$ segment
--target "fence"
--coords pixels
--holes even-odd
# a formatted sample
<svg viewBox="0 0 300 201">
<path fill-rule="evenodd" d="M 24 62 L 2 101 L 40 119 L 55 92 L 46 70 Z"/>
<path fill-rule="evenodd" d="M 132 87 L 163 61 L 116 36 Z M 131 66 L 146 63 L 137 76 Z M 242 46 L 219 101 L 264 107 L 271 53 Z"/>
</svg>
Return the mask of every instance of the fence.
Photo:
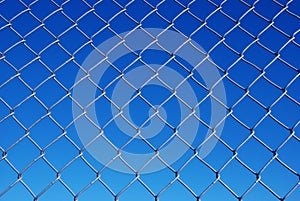
<svg viewBox="0 0 300 201">
<path fill-rule="evenodd" d="M 280 200 L 295 201 L 300 199 L 300 162 L 298 154 L 300 150 L 300 92 L 300 0 L 223 0 L 173 0 L 133 0 L 129 1 L 103 0 L 0 0 L 0 200 L 99 200 L 158 200 L 162 201 L 177 200 Z"/>
</svg>

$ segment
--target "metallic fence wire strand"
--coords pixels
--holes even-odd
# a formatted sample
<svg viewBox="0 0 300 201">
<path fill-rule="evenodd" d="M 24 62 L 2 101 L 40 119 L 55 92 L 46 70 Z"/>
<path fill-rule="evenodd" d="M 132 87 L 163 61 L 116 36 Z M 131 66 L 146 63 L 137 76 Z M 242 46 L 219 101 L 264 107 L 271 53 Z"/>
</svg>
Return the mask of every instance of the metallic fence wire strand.
<svg viewBox="0 0 300 201">
<path fill-rule="evenodd" d="M 72 196 L 76 200 L 96 182 L 100 182 L 111 194 L 116 201 L 134 182 L 138 182 L 153 196 L 153 200 L 159 200 L 161 195 L 177 181 L 194 196 L 195 200 L 199 200 L 217 183 L 223 185 L 237 200 L 241 200 L 252 191 L 256 184 L 260 184 L 279 200 L 286 200 L 300 185 L 299 180 L 289 192 L 283 196 L 278 195 L 274 190 L 261 180 L 261 175 L 268 166 L 274 161 L 279 162 L 286 170 L 300 178 L 299 172 L 291 167 L 278 157 L 278 151 L 292 138 L 300 143 L 299 137 L 295 133 L 295 129 L 300 125 L 300 119 L 292 127 L 282 122 L 272 114 L 273 107 L 283 98 L 287 98 L 300 108 L 300 101 L 289 94 L 287 89 L 300 75 L 299 66 L 295 66 L 281 56 L 281 51 L 291 43 L 300 49 L 300 44 L 294 39 L 300 30 L 298 30 L 292 34 L 288 33 L 276 26 L 274 22 L 281 13 L 285 12 L 297 19 L 300 24 L 300 16 L 288 9 L 293 0 L 283 4 L 279 1 L 271 1 L 282 9 L 270 20 L 255 10 L 258 0 L 251 4 L 246 1 L 239 1 L 248 8 L 238 20 L 222 9 L 226 0 L 219 4 L 211 0 L 206 1 L 216 8 L 203 20 L 189 9 L 197 0 L 190 1 L 187 5 L 175 0 L 173 1 L 183 10 L 171 21 L 159 12 L 159 8 L 165 1 L 161 1 L 154 6 L 152 1 L 142 0 L 152 10 L 140 20 L 135 19 L 126 10 L 134 1 L 129 1 L 125 6 L 115 0 L 111 1 L 120 9 L 107 21 L 95 12 L 95 7 L 103 1 L 91 3 L 85 0 L 81 0 L 89 9 L 77 19 L 70 17 L 64 10 L 64 6 L 68 4 L 69 0 L 59 3 L 54 0 L 50 2 L 56 9 L 42 19 L 36 16 L 30 9 L 39 1 L 37 0 L 31 2 L 19 0 L 20 4 L 26 8 L 10 19 L 6 19 L 0 12 L 0 18 L 5 21 L 5 25 L 0 25 L 0 32 L 8 28 L 18 36 L 19 40 L 4 51 L 0 53 L 0 61 L 5 62 L 16 73 L 0 85 L 0 89 L 15 79 L 19 80 L 25 87 L 31 91 L 30 95 L 14 106 L 10 105 L 4 97 L 0 96 L 0 100 L 11 112 L 0 120 L 0 124 L 11 117 L 26 133 L 7 148 L 0 147 L 2 154 L 0 161 L 6 162 L 13 171 L 18 175 L 15 181 L 5 188 L 0 194 L 0 199 L 17 184 L 22 184 L 32 196 L 33 200 L 37 200 L 57 182 L 61 183 Z M 220 43 L 238 55 L 238 59 L 225 69 L 215 65 L 222 74 L 221 79 L 227 79 L 234 85 L 245 92 L 231 107 L 223 105 L 228 112 L 220 124 L 228 118 L 232 118 L 240 125 L 249 131 L 249 135 L 235 150 L 220 137 L 217 137 L 219 141 L 232 152 L 232 156 L 220 169 L 216 169 L 207 162 L 198 156 L 196 148 L 186 142 L 187 146 L 196 153 L 177 170 L 165 164 L 174 174 L 174 178 L 158 193 L 155 193 L 143 180 L 138 172 L 133 180 L 117 193 L 102 179 L 101 174 L 109 164 L 105 165 L 101 170 L 97 169 L 85 158 L 83 153 L 87 147 L 82 147 L 72 140 L 67 131 L 80 116 L 86 116 L 84 110 L 72 95 L 72 90 L 80 83 L 75 83 L 70 87 L 66 86 L 56 77 L 56 73 L 71 61 L 82 71 L 86 73 L 86 77 L 97 87 L 97 83 L 93 83 L 93 80 L 88 78 L 90 72 L 85 72 L 80 63 L 76 59 L 76 54 L 87 46 L 92 46 L 95 50 L 97 47 L 92 40 L 105 29 L 109 30 L 122 40 L 126 38 L 119 35 L 109 24 L 122 13 L 136 25 L 128 34 L 137 29 L 141 29 L 152 38 L 155 44 L 155 38 L 143 28 L 143 21 L 154 13 L 169 25 L 166 30 L 171 27 L 179 34 L 186 38 L 186 42 L 199 31 L 204 28 L 218 36 L 219 40 L 211 49 L 207 50 L 208 56 Z M 181 178 L 181 172 L 193 159 L 197 159 L 212 171 L 216 175 L 213 182 L 200 194 L 196 193 Z M 36 195 L 23 180 L 23 174 L 40 159 L 44 160 L 51 169 L 56 172 L 57 178 Z M 222 172 L 233 160 L 237 160 L 244 169 L 256 176 L 256 180 L 241 196 L 222 180 Z M 274 156 L 258 172 L 252 169 L 238 157 L 239 150 L 250 138 L 254 139 L 266 148 Z M 61 177 L 61 173 L 78 158 L 82 159 L 87 167 L 96 174 L 95 178 L 79 192 L 75 192 Z M 266 117 L 273 119 L 279 125 L 291 133 L 284 142 L 274 150 L 255 134 L 256 129 Z M 58 168 L 47 159 L 47 149 L 62 138 L 68 140 L 79 153 L 62 168 Z M 32 161 L 22 170 L 17 169 L 14 164 L 9 158 L 10 150 L 24 139 L 29 140 L 40 152 L 39 156 Z M 247 97 L 266 111 L 265 115 L 253 126 L 248 125 L 239 119 L 234 113 L 235 107 Z M 39 124 L 46 117 L 51 119 L 58 128 L 62 131 L 60 135 L 51 141 L 47 146 L 43 147 L 31 137 L 30 132 L 33 127 Z M 264 78 L 269 84 L 283 92 L 270 106 L 266 106 L 249 93 L 249 88 L 257 82 L 260 78 Z M 28 127 L 15 115 L 15 110 L 32 97 L 48 112 Z M 52 110 L 67 98 L 71 100 L 82 109 L 83 113 L 67 125 L 61 125 L 52 114 Z M 280 86 L 265 76 L 266 70 L 274 61 L 280 61 L 294 71 L 297 75 L 284 87 Z M 244 87 L 227 74 L 239 61 L 243 61 L 260 71 L 260 75 L 248 86 Z M 36 94 L 37 90 L 52 78 L 64 91 L 65 95 L 49 107 Z M 20 76 L 25 69 L 37 61 L 52 75 L 41 81 L 34 89 Z M 20 68 L 14 66 L 5 56 L 19 44 L 23 44 L 36 57 Z M 255 44 L 276 57 L 266 66 L 258 66 L 248 61 L 243 54 Z M 276 52 L 260 42 L 260 36 L 270 27 L 290 39 Z M 55 43 L 69 57 L 64 62 L 53 70 L 42 60 L 41 55 Z M 54 38 L 51 43 L 37 53 L 27 42 L 27 37 L 41 28 Z M 202 24 L 190 36 L 186 36 L 182 31 L 174 26 L 174 20 L 185 14 L 190 14 Z M 225 38 L 237 27 L 252 38 L 252 42 L 239 52 L 228 43 Z M 87 41 L 74 51 L 69 51 L 59 40 L 72 29 L 76 29 Z M 78 22 L 91 13 L 106 25 L 92 35 L 87 34 L 78 26 Z M 58 35 L 54 33 L 45 26 L 45 22 L 59 12 L 65 18 L 73 24 Z M 242 27 L 241 22 L 250 12 L 268 24 L 261 32 L 255 35 Z M 15 19 L 27 13 L 40 24 L 25 35 L 18 32 L 13 25 Z M 208 20 L 218 11 L 235 25 L 225 33 L 221 34 L 208 24 Z M 116 118 L 121 116 L 126 120 L 122 113 L 123 108 L 119 108 L 104 92 L 102 96 L 117 108 L 120 112 L 102 127 L 96 126 L 101 131 L 107 127 Z M 156 108 L 141 94 L 136 94 L 152 108 Z M 143 64 L 148 65 L 138 54 L 127 47 Z M 159 119 L 172 129 L 177 130 L 161 117 Z M 210 97 L 222 104 L 218 97 L 209 94 L 206 98 Z M 174 96 L 184 104 L 186 104 L 175 92 L 169 97 Z M 209 129 L 214 130 L 194 114 L 193 115 Z M 107 59 L 113 68 L 123 74 L 118 68 Z M 157 158 L 163 163 L 167 163 L 160 157 L 158 151 Z M 133 87 L 130 82 L 123 77 L 124 82 Z M 129 120 L 127 121 L 133 128 L 138 129 Z M 1 0 L 0 5 L 5 3 L 10 0 Z M 156 114 L 152 114 L 145 123 L 150 120 Z M 147 139 L 143 139 L 147 144 L 151 146 Z M 123 161 L 126 165 L 126 160 L 117 155 Z M 127 102 L 125 106 L 131 103 L 132 99 Z M 116 81 L 112 80 L 107 87 Z M 187 104 L 187 108 L 194 109 Z M 114 46 L 111 51 L 118 47 Z M 184 68 L 184 65 L 177 61 Z M 106 90 L 99 87 L 99 90 Z M 130 143 L 129 140 L 124 146 Z M 0 41 L 5 40 L 0 37 Z M 105 57 L 105 53 L 100 53 Z M 16 54 L 14 59 L 18 59 Z M 174 56 L 172 60 L 176 61 Z"/>
</svg>

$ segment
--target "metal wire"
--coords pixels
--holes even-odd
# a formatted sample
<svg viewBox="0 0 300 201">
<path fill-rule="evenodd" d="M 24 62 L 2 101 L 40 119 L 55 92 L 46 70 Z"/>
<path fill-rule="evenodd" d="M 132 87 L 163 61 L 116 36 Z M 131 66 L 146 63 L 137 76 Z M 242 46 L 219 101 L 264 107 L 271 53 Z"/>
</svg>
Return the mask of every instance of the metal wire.
<svg viewBox="0 0 300 201">
<path fill-rule="evenodd" d="M 13 74 L 1 75 L 5 80 L 0 82 L 1 97 L 0 102 L 10 112 L 1 114 L 0 125 L 11 119 L 25 132 L 8 146 L 0 145 L 1 156 L 0 161 L 8 165 L 11 170 L 17 175 L 13 182 L 0 191 L 0 200 L 20 183 L 30 194 L 33 200 L 38 200 L 57 183 L 61 184 L 69 193 L 74 200 L 80 199 L 82 195 L 98 181 L 111 193 L 112 200 L 118 200 L 134 182 L 140 183 L 152 196 L 154 201 L 159 199 L 173 185 L 178 182 L 197 200 L 205 200 L 205 196 L 215 185 L 220 184 L 237 200 L 242 200 L 255 189 L 258 184 L 262 186 L 274 196 L 274 200 L 288 200 L 300 187 L 300 180 L 299 169 L 292 167 L 277 155 L 292 139 L 300 142 L 298 130 L 300 122 L 299 115 L 293 124 L 286 123 L 286 119 L 281 119 L 273 114 L 273 109 L 284 99 L 289 100 L 299 111 L 300 105 L 300 100 L 289 92 L 290 87 L 300 78 L 299 63 L 293 61 L 286 54 L 282 53 L 288 46 L 293 45 L 295 51 L 299 49 L 300 17 L 291 4 L 296 4 L 297 0 L 292 0 L 283 2 L 274 0 L 269 2 L 277 8 L 276 13 L 270 18 L 259 10 L 259 4 L 264 1 L 215 1 L 211 0 L 203 1 L 182 1 L 178 0 L 170 1 L 129 1 L 125 3 L 120 1 L 95 1 L 82 0 L 77 2 L 86 10 L 69 12 L 67 7 L 76 1 L 60 1 L 52 0 L 47 2 L 40 13 L 35 12 L 34 7 L 43 1 L 31 1 L 19 0 L 9 4 L 9 0 L 1 0 L 0 5 L 1 9 L 0 14 L 0 34 L 8 30 L 12 33 L 10 39 L 0 38 L 1 55 L 0 60 L 3 65 L 8 65 Z M 103 126 L 98 126 L 92 119 L 88 120 L 100 131 L 99 135 L 89 143 L 93 143 L 114 120 L 121 117 L 133 128 L 139 130 L 136 126 L 122 114 L 124 108 L 132 102 L 138 96 L 151 107 L 155 112 L 144 121 L 143 125 L 157 117 L 174 132 L 162 146 L 167 144 L 173 137 L 181 137 L 176 133 L 177 128 L 171 125 L 158 111 L 168 100 L 174 97 L 192 111 L 203 103 L 208 97 L 218 101 L 228 112 L 216 127 L 230 118 L 249 133 L 235 148 L 221 136 L 215 135 L 219 142 L 232 154 L 221 167 L 217 168 L 198 155 L 198 150 L 204 142 L 195 146 L 180 138 L 194 154 L 177 169 L 169 165 L 157 152 L 156 156 L 170 171 L 174 173 L 174 177 L 157 193 L 143 181 L 140 173 L 132 168 L 120 154 L 100 168 L 94 166 L 84 154 L 89 145 L 82 146 L 75 142 L 69 131 L 77 120 L 86 116 L 86 108 L 80 105 L 71 91 L 81 83 L 79 81 L 71 84 L 57 75 L 70 63 L 86 74 L 86 78 L 101 91 L 104 92 L 120 78 L 135 90 L 139 91 L 133 84 L 122 75 L 135 61 L 141 61 L 152 73 L 158 73 L 140 55 L 127 46 L 128 51 L 135 55 L 136 59 L 123 70 L 109 60 L 105 53 L 98 51 L 104 58 L 120 75 L 107 84 L 103 89 L 88 76 L 93 68 L 88 73 L 82 66 L 82 60 L 79 53 L 89 47 L 97 49 L 98 35 L 108 30 L 122 41 L 138 28 L 142 30 L 153 39 L 146 49 L 156 42 L 156 37 L 147 32 L 144 25 L 153 14 L 166 24 L 163 30 L 173 29 L 187 40 L 177 49 L 180 49 L 201 31 L 206 30 L 216 38 L 216 42 L 207 49 L 206 58 L 213 53 L 221 44 L 237 57 L 229 64 L 221 66 L 210 60 L 222 75 L 215 85 L 225 80 L 244 93 L 231 104 L 225 104 L 210 92 L 195 106 L 191 106 L 176 93 L 176 89 L 160 106 L 156 107 L 139 92 L 120 108 L 107 94 L 103 93 L 99 98 L 103 97 L 113 105 L 119 112 Z M 181 172 L 195 159 L 209 169 L 215 176 L 210 184 L 200 193 L 195 191 L 181 178 Z M 292 188 L 281 196 L 268 184 L 264 182 L 261 175 L 275 161 L 279 162 L 280 166 L 297 178 Z M 102 177 L 103 172 L 118 157 L 130 169 L 137 174 L 125 187 L 116 192 Z M 222 179 L 223 172 L 233 161 L 237 161 L 245 170 L 255 176 L 255 181 L 242 193 L 237 192 Z M 56 177 L 38 193 L 33 191 L 30 186 L 24 181 L 23 175 L 41 159 L 55 172 Z M 73 163 L 80 158 L 84 163 L 95 175 L 92 181 L 79 191 L 75 191 L 64 180 L 61 175 Z M 238 156 L 241 150 L 252 138 L 266 149 L 272 156 L 259 170 L 255 170 Z M 256 134 L 260 126 L 269 117 L 280 127 L 290 134 L 275 148 L 271 147 L 266 141 Z M 58 167 L 46 157 L 48 150 L 63 138 L 75 149 L 77 154 L 73 157 L 62 167 Z M 13 149 L 24 140 L 28 140 L 40 154 L 21 169 L 17 168 L 9 156 Z M 60 130 L 60 134 L 53 138 L 45 136 L 49 141 L 43 146 L 31 136 L 31 130 L 42 123 L 45 118 L 51 120 L 52 124 Z M 281 93 L 271 104 L 266 104 L 250 92 L 252 88 L 261 78 Z M 240 104 L 247 99 L 261 108 L 264 112 L 255 124 L 250 124 L 240 118 L 236 111 Z M 46 112 L 40 115 L 35 121 L 28 123 L 16 115 L 16 110 L 33 98 Z M 68 99 L 83 111 L 81 115 L 66 123 L 62 123 L 60 117 L 55 115 L 55 108 Z M 245 86 L 231 76 L 231 72 L 235 69 L 239 62 L 243 62 L 259 72 L 258 76 Z M 276 62 L 282 62 L 291 72 L 291 79 L 283 86 L 268 77 L 268 69 Z M 61 96 L 50 104 L 44 99 L 37 95 L 37 91 L 50 80 L 54 80 L 61 91 Z M 39 81 L 34 87 L 21 76 L 36 62 L 47 72 L 47 76 Z M 15 104 L 11 103 L 12 95 L 6 95 L 3 89 L 16 79 L 25 90 L 31 91 Z M 287 40 L 276 50 L 263 42 L 263 36 L 269 29 L 273 29 Z M 247 57 L 247 52 L 256 46 L 274 57 L 270 60 L 266 59 L 265 64 L 256 63 Z M 250 39 L 249 43 L 241 48 L 234 47 L 227 39 L 237 28 Z M 200 24 L 189 34 L 175 23 L 184 15 L 191 17 Z M 28 41 L 32 35 L 40 30 L 44 31 L 50 39 L 47 44 L 38 48 L 32 46 Z M 83 42 L 75 47 L 68 47 L 62 42 L 63 38 L 73 30 L 82 37 Z M 244 22 L 250 14 L 257 19 L 264 22 L 266 26 L 256 33 L 250 30 Z M 120 31 L 111 24 L 122 15 L 134 25 L 128 23 L 129 31 L 126 36 L 120 35 Z M 65 55 L 62 62 L 50 67 L 46 58 L 55 59 L 56 55 L 46 52 L 55 46 Z M 136 2 L 141 2 L 150 10 L 137 20 L 129 10 L 132 5 L 135 10 Z M 276 22 L 279 17 L 284 14 L 294 19 L 292 32 L 286 27 L 279 27 Z M 106 138 L 104 139 L 113 146 L 116 151 L 124 149 L 136 136 L 140 136 L 147 145 L 156 153 L 157 149 L 137 131 L 137 135 L 118 148 Z M 12 60 L 19 61 L 24 59 L 13 50 L 22 44 L 31 55 L 28 61 L 20 62 L 12 62 Z M 176 16 L 169 17 L 161 11 L 163 6 L 171 7 L 175 5 L 180 9 Z M 21 28 L 15 27 L 16 21 L 25 15 L 28 17 L 22 27 L 30 27 L 27 32 L 23 33 Z M 96 9 L 111 9 L 104 6 L 104 2 L 116 8 L 108 18 Z M 209 125 L 195 113 L 191 112 L 190 116 L 194 117 L 213 133 L 215 128 Z M 202 3 L 212 9 L 203 17 L 201 12 L 197 13 L 192 7 L 196 5 L 197 9 L 201 10 Z M 233 11 L 234 7 L 229 8 L 225 6 L 229 2 L 244 8 L 237 17 Z M 83 28 L 79 25 L 84 20 L 91 26 L 97 27 L 95 31 Z M 225 30 L 219 29 L 214 25 L 221 26 L 226 22 L 234 24 Z M 172 55 L 170 59 L 189 71 L 176 57 Z M 55 23 L 65 23 L 63 30 L 55 27 Z M 120 42 L 109 50 L 113 51 L 124 43 Z M 59 16 L 67 22 L 56 21 L 55 15 Z M 54 20 L 54 28 L 48 26 L 50 20 Z M 3 44 L 6 39 L 10 43 L 7 47 Z M 89 16 L 93 16 L 96 21 L 89 21 Z M 192 77 L 191 72 L 182 82 Z M 164 87 L 174 90 L 165 83 Z M 168 53 L 162 44 L 161 49 Z M 207 87 L 203 85 L 204 90 L 210 91 Z M 263 8 L 264 12 L 268 10 L 267 6 Z M 214 19 L 217 14 L 222 17 Z M 104 24 L 99 28 L 97 23 Z M 2 9 L 12 9 L 7 12 Z M 18 151 L 18 157 L 23 155 Z M 182 125 L 188 117 L 181 122 Z M 151 162 L 153 158 L 144 165 Z"/>
</svg>

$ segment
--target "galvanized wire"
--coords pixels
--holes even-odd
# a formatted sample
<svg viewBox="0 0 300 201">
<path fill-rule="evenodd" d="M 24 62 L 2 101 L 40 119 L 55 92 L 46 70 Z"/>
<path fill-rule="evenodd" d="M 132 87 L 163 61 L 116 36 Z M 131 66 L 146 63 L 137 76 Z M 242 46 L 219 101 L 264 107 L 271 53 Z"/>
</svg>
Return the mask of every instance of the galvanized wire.
<svg viewBox="0 0 300 201">
<path fill-rule="evenodd" d="M 218 2 L 211 0 L 204 1 L 215 9 L 204 18 L 194 13 L 190 8 L 197 2 L 196 0 L 188 2 L 177 0 L 171 1 L 182 9 L 172 20 L 166 18 L 160 10 L 160 6 L 170 2 L 165 0 L 157 2 L 143 0 L 142 2 L 152 10 L 140 19 L 135 19 L 127 10 L 135 1 L 128 1 L 125 5 L 122 1 L 111 0 L 118 11 L 107 20 L 94 10 L 98 6 L 102 6 L 102 1 L 93 1 L 83 0 L 79 1 L 88 9 L 76 18 L 70 16 L 65 12 L 65 8 L 72 0 L 62 1 L 52 0 L 48 2 L 55 8 L 41 19 L 31 10 L 34 5 L 43 1 L 26 1 L 18 0 L 17 3 L 23 8 L 12 17 L 8 18 L 0 12 L 0 17 L 4 24 L 0 24 L 0 33 L 7 29 L 13 32 L 19 39 L 1 52 L 0 60 L 10 67 L 15 73 L 0 84 L 0 90 L 14 80 L 21 82 L 31 93 L 15 105 L 11 105 L 1 91 L 0 101 L 10 112 L 1 117 L 0 124 L 11 118 L 23 129 L 24 134 L 8 147 L 2 147 L 0 141 L 0 150 L 2 154 L 0 161 L 5 162 L 17 175 L 14 181 L 0 193 L 0 199 L 18 184 L 22 184 L 31 195 L 33 200 L 37 200 L 59 181 L 75 200 L 80 199 L 81 195 L 98 181 L 112 194 L 112 200 L 117 200 L 134 182 L 138 182 L 153 196 L 153 200 L 157 200 L 177 181 L 192 194 L 196 200 L 202 200 L 206 193 L 218 183 L 224 187 L 238 200 L 243 200 L 259 183 L 278 200 L 287 200 L 300 187 L 300 177 L 299 172 L 291 167 L 283 160 L 278 157 L 278 152 L 292 139 L 299 143 L 300 139 L 296 132 L 300 122 L 299 116 L 296 123 L 291 126 L 286 124 L 272 113 L 273 109 L 283 98 L 288 98 L 299 110 L 300 106 L 300 100 L 289 93 L 289 87 L 300 78 L 299 65 L 292 64 L 281 53 L 287 46 L 293 44 L 295 49 L 299 49 L 300 45 L 296 38 L 299 34 L 300 16 L 288 7 L 298 0 L 292 0 L 284 2 L 274 0 L 270 2 L 280 8 L 278 12 L 270 20 L 256 9 L 256 5 L 263 1 L 235 1 L 245 7 L 246 11 L 237 18 L 223 8 L 227 1 Z M 83 147 L 77 143 L 68 135 L 68 129 L 72 127 L 76 121 L 82 117 L 90 118 L 86 115 L 87 108 L 82 107 L 73 96 L 72 91 L 80 82 L 75 83 L 71 86 L 66 86 L 61 79 L 57 78 L 57 73 L 69 63 L 76 65 L 79 71 L 85 72 L 87 79 L 101 91 L 105 90 L 121 77 L 129 86 L 138 91 L 122 74 L 125 70 L 121 71 L 115 64 L 110 62 L 107 57 L 106 61 L 121 74 L 109 83 L 106 88 L 102 88 L 89 77 L 89 73 L 81 66 L 83 61 L 78 61 L 78 53 L 88 46 L 97 49 L 97 45 L 94 41 L 100 33 L 107 29 L 121 40 L 126 41 L 126 37 L 136 30 L 141 29 L 153 39 L 152 44 L 156 43 L 156 38 L 149 33 L 143 26 L 144 21 L 153 13 L 168 25 L 164 30 L 171 28 L 187 40 L 178 49 L 182 48 L 195 35 L 201 30 L 206 29 L 217 37 L 218 41 L 207 51 L 207 57 L 222 74 L 221 78 L 216 84 L 226 79 L 236 87 L 245 93 L 231 105 L 225 104 L 210 92 L 195 106 L 191 106 L 178 96 L 175 91 L 164 101 L 167 102 L 173 95 L 183 104 L 191 110 L 200 105 L 206 98 L 211 98 L 220 103 L 228 112 L 217 126 L 225 122 L 230 117 L 250 133 L 237 147 L 232 147 L 221 136 L 213 135 L 233 154 L 219 170 L 198 155 L 198 150 L 202 144 L 196 147 L 181 139 L 195 154 L 178 169 L 172 168 L 157 152 L 156 159 L 160 160 L 175 175 L 168 184 L 157 193 L 152 190 L 143 180 L 139 172 L 133 169 L 122 156 L 118 155 L 100 169 L 95 168 L 83 154 L 89 144 Z M 282 196 L 277 193 L 260 178 L 262 174 L 274 160 L 278 162 L 284 168 L 299 179 L 291 189 Z M 194 191 L 181 177 L 181 171 L 194 159 L 198 160 L 216 175 L 212 182 L 200 194 Z M 136 172 L 135 178 L 117 193 L 102 178 L 101 174 L 117 157 L 134 172 Z M 234 159 L 246 170 L 257 178 L 247 190 L 240 194 L 234 191 L 222 178 L 223 171 Z M 41 158 L 56 174 L 56 178 L 52 181 L 41 191 L 36 194 L 23 179 L 23 174 Z M 83 160 L 85 164 L 95 175 L 95 179 L 79 191 L 74 191 L 64 180 L 61 176 L 62 172 L 79 158 Z M 239 157 L 239 151 L 250 139 L 254 139 L 273 155 L 259 171 L 254 170 Z M 175 136 L 181 138 L 176 132 L 177 128 L 173 126 L 159 114 L 156 107 L 139 92 L 122 107 L 117 106 L 109 96 L 104 93 L 98 98 L 104 97 L 120 112 L 101 127 L 90 119 L 89 120 L 99 131 L 102 136 L 103 130 L 111 124 L 116 118 L 121 117 L 136 130 L 139 129 L 122 114 L 125 107 L 131 103 L 134 98 L 138 96 L 156 112 L 147 119 L 142 125 L 146 125 L 155 115 L 166 125 L 175 131 L 172 136 L 161 147 Z M 266 118 L 270 118 L 290 134 L 276 149 L 271 148 L 266 142 L 256 135 L 256 130 Z M 47 149 L 64 137 L 79 153 L 61 168 L 57 167 L 47 159 Z M 28 140 L 39 150 L 39 155 L 22 169 L 18 169 L 9 157 L 11 150 L 24 139 Z M 49 118 L 62 133 L 45 146 L 41 145 L 32 138 L 30 134 L 32 128 L 41 123 L 45 118 Z M 236 108 L 246 97 L 266 112 L 254 125 L 249 125 L 241 120 L 235 112 Z M 33 97 L 46 112 L 28 126 L 15 115 L 15 111 L 23 104 Z M 282 93 L 268 106 L 251 94 L 251 87 L 262 78 Z M 81 115 L 64 125 L 52 114 L 54 108 L 68 98 L 83 111 Z M 294 77 L 284 86 L 280 86 L 266 75 L 266 70 L 277 61 L 283 62 L 294 73 Z M 235 67 L 238 62 L 245 62 L 261 73 L 247 86 L 243 86 L 230 75 L 230 71 Z M 36 91 L 52 78 L 65 93 L 55 103 L 50 106 L 36 95 Z M 35 62 L 39 62 L 50 75 L 33 87 L 22 78 L 22 73 Z M 221 43 L 228 49 L 239 57 L 226 67 L 217 65 L 208 57 Z M 288 39 L 276 52 L 261 42 L 261 37 L 270 27 Z M 245 53 L 256 44 L 265 51 L 275 57 L 264 66 L 257 65 L 245 57 Z M 5 56 L 22 43 L 34 57 L 21 66 L 16 66 Z M 63 62 L 53 68 L 48 66 L 42 56 L 52 45 L 56 45 L 68 56 Z M 52 38 L 49 44 L 37 51 L 27 43 L 27 38 L 41 28 Z M 251 38 L 251 42 L 240 51 L 233 47 L 226 39 L 237 27 L 245 34 Z M 61 38 L 73 29 L 77 30 L 86 41 L 74 50 L 70 50 L 60 42 Z M 198 21 L 201 25 L 188 35 L 181 29 L 176 27 L 175 20 L 186 14 L 191 16 Z M 110 24 L 123 13 L 135 26 L 125 36 L 121 36 Z M 255 34 L 248 30 L 242 25 L 242 21 L 249 14 L 254 15 L 267 24 L 259 33 Z M 83 19 L 91 13 L 97 20 L 105 25 L 94 33 L 90 34 L 86 33 L 78 24 Z M 14 26 L 14 21 L 27 13 L 32 17 L 28 23 L 34 20 L 39 24 L 25 34 L 19 33 Z M 47 20 L 51 19 L 58 13 L 71 23 L 67 28 L 56 34 L 46 26 Z M 210 25 L 210 20 L 217 12 L 235 25 L 223 33 L 221 33 Z M 292 16 L 298 24 L 294 24 L 297 30 L 291 33 L 276 25 L 275 21 L 283 13 Z M 125 44 L 126 48 L 141 62 L 150 70 L 157 73 L 141 56 Z M 190 113 L 194 117 L 213 133 L 214 129 L 194 113 Z M 137 133 L 153 151 L 157 151 L 146 138 Z M 120 148 L 115 147 L 106 137 L 107 142 L 111 144 L 117 151 L 127 146 L 134 138 L 130 140 Z M 169 58 L 179 64 L 184 69 L 188 69 L 174 56 Z M 4 5 L 10 0 L 1 0 L 0 6 Z M 114 51 L 123 42 L 113 47 L 110 51 Z M 14 54 L 13 59 L 19 60 L 19 55 Z M 105 53 L 99 50 L 99 54 L 106 57 Z M 192 77 L 191 73 L 183 82 Z M 210 91 L 207 87 L 203 85 L 204 90 Z M 164 47 L 160 46 L 161 50 L 167 51 Z M 10 8 L 13 12 L 15 8 L 11 5 Z M 0 38 L 0 43 L 6 38 Z M 54 59 L 56 55 L 49 55 Z M 180 123 L 183 124 L 188 117 Z M 166 83 L 165 88 L 170 88 Z M 145 165 L 151 162 L 152 158 Z M 125 68 L 129 68 L 131 64 Z M 163 102 L 159 107 L 163 106 Z"/>
</svg>

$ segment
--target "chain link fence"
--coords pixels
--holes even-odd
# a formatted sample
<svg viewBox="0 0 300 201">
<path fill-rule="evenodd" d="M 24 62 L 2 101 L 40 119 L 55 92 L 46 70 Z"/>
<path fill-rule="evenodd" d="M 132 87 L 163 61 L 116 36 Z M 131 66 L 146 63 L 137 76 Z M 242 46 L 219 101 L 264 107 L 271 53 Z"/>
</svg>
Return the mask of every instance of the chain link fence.
<svg viewBox="0 0 300 201">
<path fill-rule="evenodd" d="M 300 197 L 300 134 L 300 0 L 193 0 L 133 0 L 129 1 L 102 0 L 0 0 L 0 201 L 25 200 L 148 200 L 172 201 L 181 200 L 278 200 L 297 201 Z"/>
</svg>

